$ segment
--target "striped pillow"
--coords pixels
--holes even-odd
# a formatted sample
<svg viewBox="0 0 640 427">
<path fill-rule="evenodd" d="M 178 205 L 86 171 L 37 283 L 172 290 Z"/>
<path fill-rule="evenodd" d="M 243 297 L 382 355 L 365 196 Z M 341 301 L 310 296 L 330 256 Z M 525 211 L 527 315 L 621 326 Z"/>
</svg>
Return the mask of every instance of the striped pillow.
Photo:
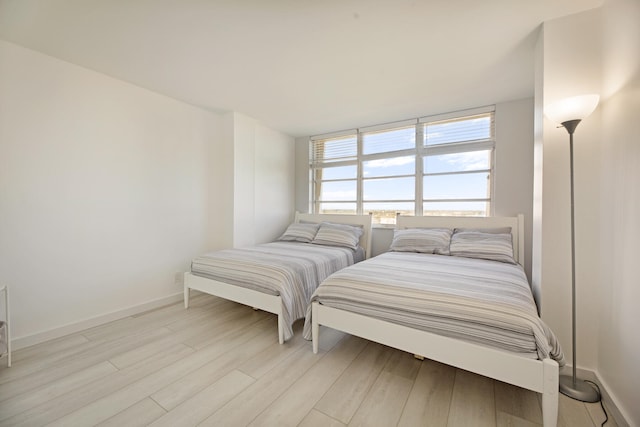
<svg viewBox="0 0 640 427">
<path fill-rule="evenodd" d="M 358 248 L 359 244 L 359 240 L 363 233 L 363 229 L 361 227 L 348 225 L 323 222 L 320 227 L 315 237 L 311 243 L 315 244 L 331 246 L 338 246 L 350 248 L 354 250 Z"/>
<path fill-rule="evenodd" d="M 395 229 L 392 244 L 391 242 L 390 251 L 426 253 L 431 254 L 449 255 L 449 247 L 452 233 L 452 229 L 432 228 L 410 228 L 406 229 Z"/>
<path fill-rule="evenodd" d="M 471 258 L 476 258 L 497 261 L 514 264 L 516 264 L 513 255 L 512 237 L 510 233 L 499 234 L 493 233 L 487 233 L 476 231 L 462 231 L 454 233 L 451 239 L 450 252 L 451 256 L 457 256 Z"/>
<path fill-rule="evenodd" d="M 294 241 L 306 243 L 310 243 L 314 238 L 319 228 L 320 224 L 314 223 L 292 223 L 278 240 L 283 241 Z"/>
</svg>

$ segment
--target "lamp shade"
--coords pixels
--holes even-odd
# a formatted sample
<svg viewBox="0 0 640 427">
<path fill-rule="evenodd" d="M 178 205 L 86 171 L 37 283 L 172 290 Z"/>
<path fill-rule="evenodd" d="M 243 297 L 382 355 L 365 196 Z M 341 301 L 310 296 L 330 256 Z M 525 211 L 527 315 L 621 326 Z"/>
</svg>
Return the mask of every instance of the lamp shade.
<svg viewBox="0 0 640 427">
<path fill-rule="evenodd" d="M 591 114 L 597 106 L 599 101 L 599 95 L 595 94 L 587 94 L 563 99 L 549 104 L 544 107 L 544 113 L 549 119 L 559 124 L 573 120 L 582 120 Z"/>
</svg>

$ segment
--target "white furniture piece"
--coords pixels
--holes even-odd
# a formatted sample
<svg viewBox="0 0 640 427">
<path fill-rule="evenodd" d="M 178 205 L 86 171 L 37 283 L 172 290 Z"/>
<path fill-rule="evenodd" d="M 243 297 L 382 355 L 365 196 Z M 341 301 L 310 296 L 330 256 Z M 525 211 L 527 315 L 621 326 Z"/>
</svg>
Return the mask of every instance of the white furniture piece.
<svg viewBox="0 0 640 427">
<path fill-rule="evenodd" d="M 189 306 L 190 289 L 192 289 L 239 303 L 278 315 L 278 336 L 280 345 L 284 343 L 284 324 L 282 312 L 283 306 L 280 296 L 268 294 L 247 288 L 199 276 L 186 272 L 184 276 L 184 299 L 185 309 Z M 364 231 L 360 239 L 360 244 L 365 250 L 365 257 L 369 258 L 371 251 L 371 215 L 312 214 L 295 212 L 295 222 L 311 222 L 316 223 L 329 222 L 363 226 Z"/>
<path fill-rule="evenodd" d="M 7 356 L 7 366 L 11 368 L 11 351 L 10 328 L 9 320 L 10 316 L 9 298 L 8 291 L 7 285 L 0 287 L 0 292 L 2 292 L 4 296 L 4 320 L 0 320 L 0 357 Z"/>
<path fill-rule="evenodd" d="M 312 336 L 314 353 L 318 352 L 319 332 L 320 325 L 335 329 L 472 372 L 491 378 L 534 391 L 542 394 L 543 423 L 547 427 L 556 426 L 558 410 L 559 369 L 558 363 L 551 359 L 537 360 L 524 357 L 517 354 L 491 348 L 376 319 L 363 315 L 326 306 L 314 301 L 312 305 Z M 511 227 L 515 260 L 522 265 L 524 261 L 524 232 L 523 215 L 515 217 L 485 217 L 481 218 L 451 217 L 398 217 L 397 227 L 494 228 Z"/>
</svg>

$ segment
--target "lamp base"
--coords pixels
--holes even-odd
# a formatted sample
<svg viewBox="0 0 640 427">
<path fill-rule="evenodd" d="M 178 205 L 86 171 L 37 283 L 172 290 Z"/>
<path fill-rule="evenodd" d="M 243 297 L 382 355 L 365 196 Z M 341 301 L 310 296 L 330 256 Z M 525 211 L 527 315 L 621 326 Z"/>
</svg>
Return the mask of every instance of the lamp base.
<svg viewBox="0 0 640 427">
<path fill-rule="evenodd" d="M 589 403 L 597 402 L 601 400 L 600 393 L 595 388 L 585 381 L 578 378 L 575 379 L 575 383 L 573 377 L 568 375 L 561 375 L 559 381 L 559 391 L 563 394 L 573 399 Z"/>
</svg>

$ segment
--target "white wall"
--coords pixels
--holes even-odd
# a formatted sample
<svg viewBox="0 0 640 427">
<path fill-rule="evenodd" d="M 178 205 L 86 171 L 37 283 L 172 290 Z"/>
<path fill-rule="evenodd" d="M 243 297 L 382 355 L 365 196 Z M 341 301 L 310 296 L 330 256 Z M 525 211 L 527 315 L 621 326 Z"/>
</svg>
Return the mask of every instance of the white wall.
<svg viewBox="0 0 640 427">
<path fill-rule="evenodd" d="M 494 216 L 513 216 L 521 213 L 525 214 L 525 269 L 530 278 L 531 261 L 533 186 L 533 98 L 496 104 L 495 118 L 496 136 L 496 149 L 494 191 Z"/>
<path fill-rule="evenodd" d="M 138 305 L 164 299 L 179 292 L 181 287 L 175 284 L 175 272 L 187 270 L 191 257 L 209 246 L 209 200 L 216 199 L 216 188 L 208 184 L 208 169 L 217 168 L 219 160 L 210 156 L 219 138 L 221 117 L 91 71 L 0 40 L 0 248 L 0 280 L 11 287 L 13 333 L 18 345 L 29 343 L 29 339 L 19 339 Z"/>
<path fill-rule="evenodd" d="M 538 36 L 534 50 L 534 113 L 533 117 L 534 123 L 533 187 L 532 232 L 531 259 L 531 287 L 538 305 L 538 310 L 541 314 L 544 309 L 544 299 L 542 295 L 542 225 L 543 175 L 544 155 L 543 144 L 544 139 L 543 130 L 544 126 L 543 107 L 544 77 L 544 26 L 540 25 Z"/>
<path fill-rule="evenodd" d="M 272 241 L 281 235 L 285 230 L 289 223 L 293 221 L 295 209 L 294 196 L 295 180 L 295 153 L 294 138 L 264 126 L 256 125 L 255 130 L 255 204 L 257 208 L 254 215 L 255 227 L 255 242 L 260 243 Z"/>
<path fill-rule="evenodd" d="M 232 114 L 226 114 L 221 117 L 221 130 L 219 134 L 220 138 L 219 142 L 215 144 L 209 144 L 208 157 L 213 166 L 207 168 L 209 188 L 208 199 L 207 219 L 209 223 L 208 250 L 217 250 L 232 247 L 234 236 L 234 179 L 234 134 Z"/>
<path fill-rule="evenodd" d="M 225 118 L 225 126 L 232 126 L 233 130 L 234 199 L 233 246 L 239 247 L 272 241 L 284 232 L 288 224 L 293 220 L 294 206 L 294 185 L 295 167 L 294 138 L 261 125 L 258 121 L 238 113 L 228 113 Z"/>
<path fill-rule="evenodd" d="M 309 137 L 299 137 L 295 139 L 295 207 L 296 211 L 306 213 L 310 211 L 310 204 L 309 200 L 310 188 L 309 155 Z"/>
<path fill-rule="evenodd" d="M 637 386 L 640 382 L 640 335 L 637 330 L 640 323 L 640 311 L 637 306 L 640 299 L 640 247 L 637 242 L 640 237 L 640 22 L 640 2 L 633 0 L 605 1 L 603 8 L 603 73 L 602 132 L 600 168 L 601 184 L 601 201 L 599 205 L 601 216 L 599 228 L 602 239 L 599 253 L 601 273 L 598 348 L 598 374 L 609 392 L 615 399 L 630 425 L 640 425 L 640 409 Z"/>
</svg>

